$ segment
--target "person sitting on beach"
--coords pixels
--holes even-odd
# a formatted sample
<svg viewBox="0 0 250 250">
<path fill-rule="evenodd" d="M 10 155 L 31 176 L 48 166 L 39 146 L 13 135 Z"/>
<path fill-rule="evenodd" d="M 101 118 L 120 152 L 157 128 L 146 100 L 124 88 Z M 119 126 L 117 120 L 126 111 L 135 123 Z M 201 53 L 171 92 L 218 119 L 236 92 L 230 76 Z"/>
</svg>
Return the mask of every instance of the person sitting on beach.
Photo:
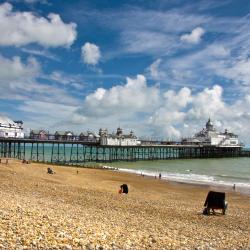
<svg viewBox="0 0 250 250">
<path fill-rule="evenodd" d="M 119 193 L 120 194 L 125 193 L 123 194 L 128 194 L 128 188 L 127 184 L 124 184 L 120 186 Z"/>
<path fill-rule="evenodd" d="M 50 174 L 54 174 L 55 173 L 51 168 L 47 168 L 47 173 Z"/>
</svg>

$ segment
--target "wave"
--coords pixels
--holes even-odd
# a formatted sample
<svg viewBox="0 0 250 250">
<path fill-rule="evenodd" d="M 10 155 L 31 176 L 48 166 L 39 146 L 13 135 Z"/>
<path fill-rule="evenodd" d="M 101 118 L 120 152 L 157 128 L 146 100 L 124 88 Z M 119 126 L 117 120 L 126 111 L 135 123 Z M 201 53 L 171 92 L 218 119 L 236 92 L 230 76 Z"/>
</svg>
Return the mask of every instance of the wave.
<svg viewBox="0 0 250 250">
<path fill-rule="evenodd" d="M 247 181 L 250 183 L 250 177 L 243 177 L 237 176 L 236 178 L 236 176 L 221 174 L 223 175 L 215 175 L 216 177 L 228 179 L 236 179 L 244 181 L 248 182 Z"/>
<path fill-rule="evenodd" d="M 250 182 L 242 182 L 242 178 L 234 177 L 230 177 L 230 178 L 234 179 L 230 181 L 228 180 L 221 180 L 215 177 L 219 177 L 218 175 L 216 176 L 212 176 L 199 174 L 189 173 L 191 172 L 185 173 L 167 172 L 161 171 L 163 172 L 156 172 L 147 170 L 141 170 L 127 169 L 119 168 L 118 170 L 122 172 L 135 173 L 133 174 L 143 175 L 151 177 L 158 177 L 160 173 L 161 173 L 161 179 L 171 181 L 187 183 L 195 184 L 199 184 L 217 186 L 223 186 L 228 188 L 232 188 L 235 184 L 237 191 L 245 193 L 250 194 Z M 226 176 L 219 176 L 222 177 L 228 177 Z"/>
</svg>

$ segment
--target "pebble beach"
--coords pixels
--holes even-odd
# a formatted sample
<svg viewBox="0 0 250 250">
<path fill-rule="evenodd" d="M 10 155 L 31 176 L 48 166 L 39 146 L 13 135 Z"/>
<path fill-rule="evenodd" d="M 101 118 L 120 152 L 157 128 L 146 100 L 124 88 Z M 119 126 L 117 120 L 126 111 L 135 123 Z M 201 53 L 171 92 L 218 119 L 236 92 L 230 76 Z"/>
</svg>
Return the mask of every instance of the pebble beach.
<svg viewBox="0 0 250 250">
<path fill-rule="evenodd" d="M 227 190 L 226 195 L 229 206 L 225 216 L 219 212 L 214 215 L 206 216 L 202 215 L 203 205 L 208 191 L 213 189 L 208 186 L 190 185 L 164 181 L 157 179 L 144 177 L 137 175 L 104 169 L 95 169 L 55 166 L 34 163 L 24 164 L 17 160 L 9 159 L 8 164 L 0 163 L 0 249 L 87 249 L 91 250 L 100 249 L 202 249 L 250 249 L 250 196 Z M 127 195 L 118 193 L 119 186 L 124 183 L 128 184 L 129 191 Z M 47 174 L 47 167 L 52 168 L 56 173 L 51 175 Z"/>
</svg>

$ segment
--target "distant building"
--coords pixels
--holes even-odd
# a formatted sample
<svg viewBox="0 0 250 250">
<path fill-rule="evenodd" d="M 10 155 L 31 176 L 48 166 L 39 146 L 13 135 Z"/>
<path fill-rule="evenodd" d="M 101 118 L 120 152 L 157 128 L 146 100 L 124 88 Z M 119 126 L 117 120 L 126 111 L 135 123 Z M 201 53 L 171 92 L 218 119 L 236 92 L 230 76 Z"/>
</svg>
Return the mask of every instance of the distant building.
<svg viewBox="0 0 250 250">
<path fill-rule="evenodd" d="M 55 134 L 55 140 L 74 140 L 75 137 L 74 136 L 73 132 L 69 131 L 56 131 Z"/>
<path fill-rule="evenodd" d="M 97 134 L 90 131 L 86 131 L 88 132 L 84 132 L 80 133 L 79 138 L 80 141 L 95 142 L 99 142 L 99 140 L 100 136 Z"/>
<path fill-rule="evenodd" d="M 23 126 L 23 122 L 21 121 L 13 121 L 10 119 L 6 117 L 0 115 L 0 137 L 3 138 L 24 138 Z"/>
<path fill-rule="evenodd" d="M 30 139 L 36 139 L 43 140 L 47 140 L 49 135 L 47 134 L 49 133 L 44 130 L 31 130 L 30 135 Z"/>
<path fill-rule="evenodd" d="M 239 143 L 238 135 L 236 135 L 230 132 L 226 129 L 225 132 L 217 132 L 213 125 L 209 117 L 209 119 L 206 124 L 206 127 L 201 130 L 201 131 L 197 133 L 191 138 L 186 138 L 182 140 L 183 145 L 184 144 L 196 144 L 209 145 L 225 147 L 237 147 L 241 146 L 240 141 Z"/>
<path fill-rule="evenodd" d="M 141 144 L 140 139 L 139 141 L 132 131 L 128 134 L 123 134 L 123 130 L 121 128 L 117 128 L 117 132 L 116 133 L 108 134 L 108 130 L 106 129 L 100 129 L 99 131 L 100 141 L 100 145 L 106 145 L 123 146 L 136 146 Z"/>
</svg>

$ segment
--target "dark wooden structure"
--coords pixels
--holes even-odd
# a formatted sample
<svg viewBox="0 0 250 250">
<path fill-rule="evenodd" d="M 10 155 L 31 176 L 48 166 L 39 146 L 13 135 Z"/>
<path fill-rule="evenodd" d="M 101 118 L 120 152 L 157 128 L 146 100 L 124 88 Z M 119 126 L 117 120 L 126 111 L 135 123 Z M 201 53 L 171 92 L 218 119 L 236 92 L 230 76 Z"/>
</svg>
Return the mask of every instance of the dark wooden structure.
<svg viewBox="0 0 250 250">
<path fill-rule="evenodd" d="M 197 158 L 208 158 L 231 157 L 250 157 L 250 151 L 245 150 L 240 147 L 222 147 L 198 145 L 183 145 L 178 142 L 172 144 L 166 143 L 162 143 L 134 146 L 100 146 L 98 141 L 86 140 L 82 141 L 78 138 L 75 138 L 70 140 L 55 140 L 55 138 L 49 139 L 48 140 L 30 139 L 0 138 L 0 157 L 7 157 L 30 160 L 40 162 L 44 162 L 70 164 L 79 164 L 87 162 L 104 162 L 127 161 L 150 160 L 190 159 Z"/>
</svg>

